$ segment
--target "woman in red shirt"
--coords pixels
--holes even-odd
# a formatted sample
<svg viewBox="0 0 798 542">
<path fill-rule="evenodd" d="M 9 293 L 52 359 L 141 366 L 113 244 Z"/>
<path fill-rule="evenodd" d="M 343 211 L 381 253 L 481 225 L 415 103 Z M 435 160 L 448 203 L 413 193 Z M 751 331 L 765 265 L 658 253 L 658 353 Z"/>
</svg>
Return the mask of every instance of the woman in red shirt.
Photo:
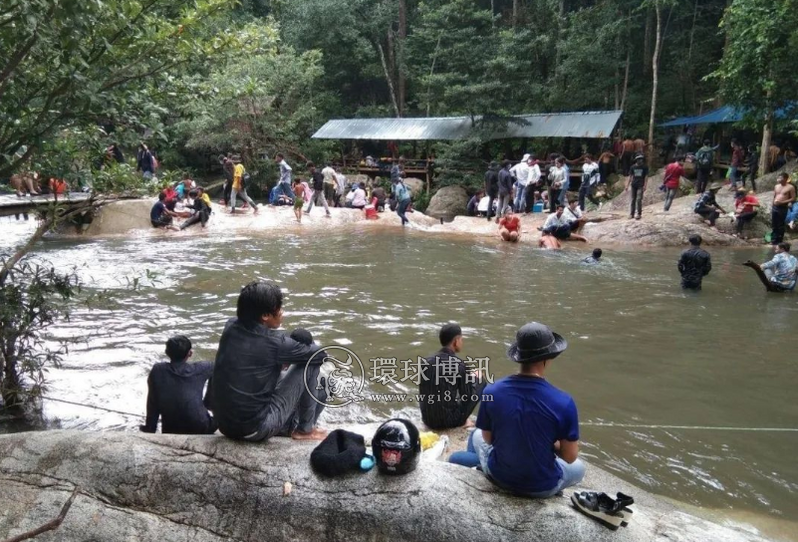
<svg viewBox="0 0 798 542">
<path fill-rule="evenodd" d="M 745 225 L 753 220 L 757 215 L 757 210 L 760 206 L 760 201 L 756 198 L 754 190 L 746 193 L 744 189 L 738 191 L 735 201 L 736 232 L 735 237 L 743 238 L 743 230 Z"/>
<path fill-rule="evenodd" d="M 512 212 L 512 207 L 508 205 L 505 208 L 502 218 L 499 223 L 499 233 L 502 240 L 509 242 L 518 242 L 520 238 L 520 219 Z"/>
</svg>

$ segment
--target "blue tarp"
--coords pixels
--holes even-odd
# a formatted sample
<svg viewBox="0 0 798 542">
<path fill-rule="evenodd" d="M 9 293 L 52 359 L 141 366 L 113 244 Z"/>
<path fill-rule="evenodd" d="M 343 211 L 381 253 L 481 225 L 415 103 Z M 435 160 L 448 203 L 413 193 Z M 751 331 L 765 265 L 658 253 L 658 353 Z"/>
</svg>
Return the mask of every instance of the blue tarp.
<svg viewBox="0 0 798 542">
<path fill-rule="evenodd" d="M 680 117 L 658 125 L 661 127 L 669 127 L 706 124 L 729 123 L 735 123 L 741 121 L 744 115 L 744 110 L 730 106 L 724 106 L 720 108 L 701 115 L 690 117 Z M 776 118 L 781 119 L 787 118 L 794 114 L 795 106 L 787 108 L 782 108 L 776 112 Z"/>
</svg>

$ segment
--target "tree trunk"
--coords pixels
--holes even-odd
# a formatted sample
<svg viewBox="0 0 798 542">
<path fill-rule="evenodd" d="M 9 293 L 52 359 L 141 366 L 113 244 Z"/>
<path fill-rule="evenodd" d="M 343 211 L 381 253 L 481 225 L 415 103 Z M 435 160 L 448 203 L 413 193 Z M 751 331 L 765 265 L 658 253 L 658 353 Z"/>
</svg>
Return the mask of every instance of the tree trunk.
<svg viewBox="0 0 798 542">
<path fill-rule="evenodd" d="M 388 86 L 393 106 L 397 117 L 401 117 L 401 113 L 399 107 L 393 80 L 390 73 L 386 59 L 385 52 L 382 44 L 377 42 L 376 47 L 379 53 L 382 67 Z"/>
<path fill-rule="evenodd" d="M 649 73 L 651 66 L 651 26 L 652 20 L 650 8 L 646 10 L 645 18 L 646 17 L 644 36 L 643 53 L 643 65 L 645 74 Z"/>
<path fill-rule="evenodd" d="M 520 4 L 520 0 L 513 0 L 512 13 L 512 28 L 515 30 L 518 24 Z"/>
<path fill-rule="evenodd" d="M 620 110 L 625 110 L 625 106 L 627 98 L 628 90 L 629 77 L 630 67 L 630 50 L 627 43 L 627 51 L 624 80 L 621 96 Z"/>
<path fill-rule="evenodd" d="M 692 61 L 694 46 L 694 41 L 696 26 L 698 11 L 699 0 L 695 0 L 693 17 L 689 41 L 688 53 L 686 65 L 687 67 L 687 83 L 691 110 L 695 110 L 695 98 L 694 69 Z"/>
<path fill-rule="evenodd" d="M 763 130 L 762 148 L 761 149 L 759 167 L 759 176 L 761 177 L 767 173 L 769 162 L 769 150 L 772 138 L 773 122 L 773 112 L 769 110 Z"/>
<path fill-rule="evenodd" d="M 406 77 L 405 54 L 405 43 L 407 35 L 407 0 L 399 0 L 398 5 L 398 41 L 397 45 L 398 73 L 397 77 L 398 81 L 397 98 L 398 102 L 399 116 L 403 116 L 405 111 L 406 101 Z"/>
<path fill-rule="evenodd" d="M 651 103 L 650 120 L 647 145 L 648 145 L 648 160 L 649 168 L 653 168 L 653 160 L 654 156 L 653 147 L 658 87 L 658 76 L 659 58 L 663 39 L 662 32 L 661 9 L 660 0 L 655 0 L 656 32 L 654 52 L 652 62 L 652 96 Z"/>
</svg>

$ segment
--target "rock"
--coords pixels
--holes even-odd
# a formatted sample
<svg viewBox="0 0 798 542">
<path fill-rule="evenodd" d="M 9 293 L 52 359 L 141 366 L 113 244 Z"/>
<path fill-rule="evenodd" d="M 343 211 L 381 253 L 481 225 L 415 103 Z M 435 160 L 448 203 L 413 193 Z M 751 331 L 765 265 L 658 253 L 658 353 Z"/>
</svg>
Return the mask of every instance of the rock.
<svg viewBox="0 0 798 542">
<path fill-rule="evenodd" d="M 466 213 L 468 200 L 468 195 L 464 188 L 457 186 L 446 186 L 438 190 L 431 199 L 426 211 L 427 215 L 438 218 L 451 218 L 458 215 L 462 215 Z"/>
<path fill-rule="evenodd" d="M 719 245 L 742 246 L 744 242 L 731 235 L 734 231 L 734 224 L 730 217 L 722 217 L 717 220 L 718 231 L 708 227 L 700 216 L 693 212 L 697 196 L 676 198 L 669 212 L 665 212 L 660 202 L 644 207 L 642 220 L 628 220 L 628 207 L 623 210 L 623 218 L 595 223 L 590 223 L 585 226 L 584 233 L 591 243 L 634 244 L 657 246 L 687 246 L 689 236 L 693 234 L 701 235 L 706 245 Z M 752 239 L 762 239 L 765 233 L 770 231 L 770 203 L 773 197 L 773 192 L 757 195 L 763 205 L 758 215 L 746 228 L 744 232 L 745 236 Z M 734 206 L 732 194 L 724 188 L 718 192 L 717 201 L 727 211 L 733 212 Z"/>
<path fill-rule="evenodd" d="M 615 212 L 629 214 L 631 207 L 631 191 L 625 191 L 626 178 L 620 178 L 613 187 L 613 191 L 619 194 L 603 207 L 604 210 Z M 656 174 L 648 178 L 646 189 L 644 193 L 643 202 L 644 207 L 658 203 L 664 202 L 666 193 L 658 189 L 663 183 L 664 169 L 660 169 Z M 680 184 L 680 189 L 676 196 L 678 198 L 691 193 L 694 188 L 693 182 L 686 178 L 682 177 Z"/>
<path fill-rule="evenodd" d="M 791 161 L 778 171 L 767 174 L 757 179 L 757 192 L 766 192 L 774 190 L 777 183 L 777 177 L 781 172 L 785 172 L 794 177 L 796 170 L 798 170 L 798 161 Z M 750 190 L 750 184 L 746 180 L 747 185 Z"/>
<path fill-rule="evenodd" d="M 171 542 L 244 542 L 309 540 L 386 541 L 567 541 L 618 542 L 643 540 L 753 542 L 763 540 L 753 528 L 725 526 L 697 517 L 591 466 L 583 488 L 623 492 L 635 496 L 634 516 L 628 527 L 613 532 L 573 510 L 567 497 L 538 500 L 521 499 L 499 491 L 477 471 L 437 461 L 422 462 L 413 473 L 403 476 L 383 476 L 374 470 L 333 479 L 320 478 L 308 467 L 312 444 L 276 438 L 264 444 L 239 443 L 217 436 L 146 435 L 137 433 L 111 432 L 45 431 L 0 436 L 0 540 L 27 531 L 55 518 L 75 486 L 80 491 L 60 528 L 37 537 L 36 541 Z M 286 494 L 286 483 L 293 489 Z"/>
<path fill-rule="evenodd" d="M 156 198 L 145 199 L 129 200 L 112 202 L 104 206 L 96 213 L 92 222 L 82 233 L 89 236 L 108 235 L 119 235 L 128 233 L 135 230 L 153 230 L 150 220 L 150 212 L 152 207 L 157 200 Z"/>
<path fill-rule="evenodd" d="M 418 198 L 426 189 L 426 184 L 423 180 L 416 178 L 405 178 L 404 183 L 411 191 L 413 199 Z"/>
</svg>

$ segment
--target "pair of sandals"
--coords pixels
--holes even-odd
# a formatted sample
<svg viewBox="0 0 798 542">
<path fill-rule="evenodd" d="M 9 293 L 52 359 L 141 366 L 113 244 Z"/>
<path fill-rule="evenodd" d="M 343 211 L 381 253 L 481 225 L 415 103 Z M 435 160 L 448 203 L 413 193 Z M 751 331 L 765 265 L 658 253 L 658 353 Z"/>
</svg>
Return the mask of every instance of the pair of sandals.
<svg viewBox="0 0 798 542">
<path fill-rule="evenodd" d="M 582 491 L 573 493 L 571 500 L 574 507 L 582 513 L 606 526 L 613 531 L 622 526 L 626 527 L 631 519 L 633 511 L 627 507 L 634 504 L 634 499 L 628 495 L 618 492 L 615 499 L 604 493 Z"/>
</svg>

